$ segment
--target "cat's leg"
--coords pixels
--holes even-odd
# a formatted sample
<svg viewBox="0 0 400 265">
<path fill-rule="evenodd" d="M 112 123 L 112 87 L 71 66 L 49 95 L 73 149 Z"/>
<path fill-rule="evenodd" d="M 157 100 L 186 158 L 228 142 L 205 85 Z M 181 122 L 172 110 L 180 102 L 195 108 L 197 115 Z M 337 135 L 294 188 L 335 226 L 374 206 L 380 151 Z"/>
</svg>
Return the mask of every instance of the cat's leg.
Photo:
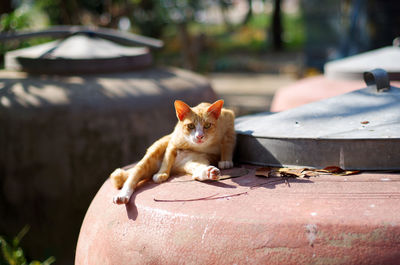
<svg viewBox="0 0 400 265">
<path fill-rule="evenodd" d="M 234 129 L 232 129 L 225 135 L 221 143 L 221 158 L 219 162 L 218 163 L 218 167 L 221 169 L 225 169 L 232 168 L 233 166 L 233 153 L 236 140 L 236 137 Z"/>
<path fill-rule="evenodd" d="M 113 201 L 114 203 L 119 204 L 127 204 L 137 185 L 140 181 L 146 178 L 146 170 L 147 169 L 143 168 L 143 165 L 137 164 L 133 169 L 129 171 L 128 176 L 121 189 L 115 197 L 114 195 Z"/>
<path fill-rule="evenodd" d="M 218 168 L 223 169 L 228 169 L 233 167 L 233 165 L 234 165 L 232 160 L 221 160 L 223 161 L 219 161 L 218 164 Z"/>
<path fill-rule="evenodd" d="M 216 167 L 211 165 L 206 165 L 198 164 L 192 174 L 192 178 L 198 180 L 202 181 L 205 180 L 217 180 L 220 178 L 221 174 L 220 170 Z"/>
<path fill-rule="evenodd" d="M 126 170 L 119 168 L 115 169 L 110 175 L 111 182 L 115 188 L 120 189 L 121 189 L 124 183 L 128 177 L 128 173 Z"/>
<path fill-rule="evenodd" d="M 211 165 L 209 160 L 205 154 L 190 152 L 183 152 L 180 154 L 178 154 L 177 161 L 174 166 L 173 170 L 177 172 L 182 172 L 191 174 L 193 179 L 200 180 L 200 181 L 207 180 L 217 180 L 220 178 L 221 174 L 220 170 L 216 167 Z"/>
<path fill-rule="evenodd" d="M 134 191 L 134 188 L 129 185 L 124 185 L 120 191 L 119 191 L 117 195 L 113 197 L 113 202 L 116 204 L 126 204 L 129 202 L 130 198 L 132 195 Z"/>
<path fill-rule="evenodd" d="M 141 180 L 141 176 L 137 174 L 137 170 L 136 166 L 127 170 L 126 170 L 119 168 L 115 170 L 114 171 L 110 176 L 111 182 L 113 186 L 119 189 L 121 189 L 117 195 L 113 197 L 113 202 L 117 204 L 127 204 L 132 194 L 137 183 Z M 135 179 L 135 176 L 139 176 L 140 177 Z"/>
<path fill-rule="evenodd" d="M 163 160 L 159 170 L 156 174 L 153 175 L 153 181 L 157 183 L 160 183 L 166 181 L 170 175 L 171 169 L 175 161 L 175 160 L 177 153 L 177 149 L 173 144 L 169 144 L 165 152 Z"/>
<path fill-rule="evenodd" d="M 117 204 L 124 204 L 128 203 L 130 198 L 134 191 L 138 183 L 143 180 L 148 179 L 156 172 L 159 167 L 162 156 L 164 152 L 167 147 L 170 136 L 165 136 L 150 146 L 142 160 L 137 163 L 134 167 L 126 171 L 115 170 L 112 174 L 121 174 L 121 172 L 125 174 L 126 180 L 123 184 L 122 188 L 117 195 L 113 197 L 113 202 Z"/>
<path fill-rule="evenodd" d="M 125 171 L 128 176 L 121 189 L 117 195 L 113 197 L 113 202 L 117 204 L 124 204 L 128 203 L 130 198 L 139 182 L 146 179 L 150 179 L 151 175 L 155 173 L 159 167 L 159 162 L 160 158 L 153 158 L 149 159 L 144 159 L 139 162 L 134 168 Z"/>
<path fill-rule="evenodd" d="M 186 172 L 191 174 L 193 179 L 200 180 L 200 181 L 207 180 L 217 180 L 220 178 L 221 174 L 220 170 L 216 167 L 205 163 L 192 162 L 188 162 L 185 167 L 186 168 Z"/>
</svg>

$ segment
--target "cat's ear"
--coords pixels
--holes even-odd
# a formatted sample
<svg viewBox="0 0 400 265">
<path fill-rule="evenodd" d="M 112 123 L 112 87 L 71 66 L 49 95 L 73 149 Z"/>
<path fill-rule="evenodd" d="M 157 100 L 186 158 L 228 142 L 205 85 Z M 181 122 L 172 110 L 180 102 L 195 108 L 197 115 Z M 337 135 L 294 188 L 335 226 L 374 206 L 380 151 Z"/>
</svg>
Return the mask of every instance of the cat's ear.
<svg viewBox="0 0 400 265">
<path fill-rule="evenodd" d="M 182 121 L 188 113 L 192 112 L 191 111 L 190 107 L 185 103 L 184 102 L 179 100 L 175 100 L 174 104 L 176 112 L 176 114 L 179 120 Z"/>
<path fill-rule="evenodd" d="M 223 100 L 219 100 L 214 103 L 208 108 L 207 112 L 211 114 L 217 119 L 219 118 L 224 102 Z"/>
</svg>

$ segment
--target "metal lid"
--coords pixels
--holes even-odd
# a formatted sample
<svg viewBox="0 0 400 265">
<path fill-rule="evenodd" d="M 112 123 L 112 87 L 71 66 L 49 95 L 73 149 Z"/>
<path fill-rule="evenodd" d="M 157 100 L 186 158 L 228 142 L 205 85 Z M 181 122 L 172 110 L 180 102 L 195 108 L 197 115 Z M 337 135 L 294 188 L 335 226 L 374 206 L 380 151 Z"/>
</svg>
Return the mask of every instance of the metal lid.
<svg viewBox="0 0 400 265">
<path fill-rule="evenodd" d="M 341 59 L 336 60 L 329 62 L 324 65 L 324 75 L 330 78 L 337 79 L 360 79 L 365 71 L 369 71 L 371 69 L 380 68 L 385 69 L 388 73 L 391 80 L 400 80 L 400 47 L 396 46 L 389 46 L 360 54 Z"/>
<path fill-rule="evenodd" d="M 242 162 L 265 165 L 286 166 L 327 167 L 325 166 L 336 165 L 346 169 L 400 169 L 400 88 L 390 86 L 387 73 L 380 69 L 369 72 L 365 73 L 364 78 L 368 87 L 342 95 L 301 106 L 297 108 L 274 114 L 268 113 L 263 113 L 237 118 L 235 127 L 238 133 L 237 158 Z"/>
<path fill-rule="evenodd" d="M 6 53 L 5 65 L 7 69 L 18 70 L 22 70 L 30 73 L 45 74 L 74 74 L 116 72 L 139 69 L 151 66 L 152 62 L 152 57 L 148 47 L 158 48 L 162 46 L 162 42 L 157 40 L 145 37 L 111 30 L 101 29 L 96 29 L 90 30 L 84 27 L 59 27 L 37 32 L 30 32 L 10 34 L 11 33 L 4 33 L 0 35 L 0 40 L 4 41 L 14 39 L 19 39 L 43 36 L 52 36 L 63 37 L 63 39 L 23 49 L 16 50 Z M 142 45 L 142 47 L 131 47 L 120 45 Z"/>
</svg>

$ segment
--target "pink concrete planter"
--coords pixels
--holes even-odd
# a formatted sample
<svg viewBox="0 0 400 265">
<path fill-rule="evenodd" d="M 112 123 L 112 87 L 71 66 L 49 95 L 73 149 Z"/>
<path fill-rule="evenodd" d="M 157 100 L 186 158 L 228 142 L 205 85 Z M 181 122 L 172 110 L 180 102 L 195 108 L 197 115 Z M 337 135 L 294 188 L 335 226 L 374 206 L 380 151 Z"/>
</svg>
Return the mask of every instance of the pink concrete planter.
<svg viewBox="0 0 400 265">
<path fill-rule="evenodd" d="M 310 77 L 302 79 L 289 86 L 283 87 L 276 92 L 271 105 L 271 111 L 274 112 L 282 111 L 315 101 L 335 96 L 366 87 L 364 80 L 350 80 L 330 79 L 321 75 L 319 76 Z M 400 81 L 392 81 L 390 85 L 400 87 Z"/>
<path fill-rule="evenodd" d="M 249 169 L 247 175 L 218 182 L 205 182 L 189 181 L 187 176 L 172 179 L 166 183 L 158 185 L 148 183 L 138 189 L 127 206 L 114 205 L 111 197 L 117 193 L 108 180 L 103 185 L 90 205 L 82 225 L 76 251 L 75 264 L 266 264 L 398 264 L 400 257 L 400 174 L 378 174 L 366 173 L 350 176 L 338 176 L 328 175 L 305 179 L 290 179 L 290 187 L 279 179 L 260 178 L 254 175 L 254 170 Z M 154 200 L 181 200 L 209 198 L 205 200 L 164 202 Z"/>
</svg>

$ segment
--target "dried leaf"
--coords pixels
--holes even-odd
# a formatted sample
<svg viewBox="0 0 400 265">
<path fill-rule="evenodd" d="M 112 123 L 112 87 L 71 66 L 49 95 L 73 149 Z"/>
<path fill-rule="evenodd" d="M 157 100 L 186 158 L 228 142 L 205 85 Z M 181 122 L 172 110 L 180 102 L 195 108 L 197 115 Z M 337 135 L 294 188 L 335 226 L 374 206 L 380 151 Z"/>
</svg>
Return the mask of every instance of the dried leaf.
<svg viewBox="0 0 400 265">
<path fill-rule="evenodd" d="M 256 171 L 255 175 L 259 177 L 270 177 L 269 175 L 272 169 L 271 167 L 259 167 L 261 168 L 257 168 Z"/>
<path fill-rule="evenodd" d="M 356 170 L 351 171 L 343 169 L 337 166 L 328 166 L 322 169 L 302 168 L 281 168 L 265 167 L 261 167 L 256 170 L 256 176 L 260 177 L 277 178 L 286 178 L 290 177 L 299 178 L 305 178 L 316 177 L 323 173 L 328 174 L 339 175 L 343 176 L 352 175 L 360 173 L 360 171 Z"/>
<path fill-rule="evenodd" d="M 306 169 L 308 170 L 304 171 L 302 176 L 298 176 L 301 178 L 305 178 L 316 177 L 320 175 L 319 172 L 318 172 L 314 170 Z"/>
<path fill-rule="evenodd" d="M 340 173 L 342 173 L 344 170 L 342 168 L 335 166 L 329 166 L 322 169 L 317 170 L 318 172 L 331 173 L 335 174 Z"/>
<path fill-rule="evenodd" d="M 285 174 L 283 175 L 287 175 L 295 177 L 299 177 L 304 174 L 302 173 L 306 170 L 308 170 L 305 168 L 280 168 L 279 171 L 280 172 Z"/>
<path fill-rule="evenodd" d="M 349 171 L 350 170 L 345 170 L 339 167 L 335 166 L 328 166 L 323 169 L 315 170 L 318 172 L 328 173 L 336 175 L 340 175 L 344 176 L 357 174 L 361 172 L 362 171 L 357 170 Z"/>
<path fill-rule="evenodd" d="M 277 178 L 282 177 L 282 173 L 280 172 L 278 171 L 280 170 L 272 170 L 268 173 L 268 177 L 273 178 Z"/>
<path fill-rule="evenodd" d="M 281 168 L 265 167 L 261 167 L 256 170 L 256 176 L 261 177 L 275 178 L 286 177 L 300 177 L 300 178 L 316 176 L 319 175 L 319 174 L 312 171 L 311 169 L 307 168 Z"/>
<path fill-rule="evenodd" d="M 362 121 L 361 124 L 369 124 L 369 121 Z"/>
<path fill-rule="evenodd" d="M 358 174 L 362 171 L 357 170 L 351 171 L 345 170 L 347 171 L 342 172 L 338 174 L 335 175 L 341 175 L 345 176 Z"/>
</svg>

